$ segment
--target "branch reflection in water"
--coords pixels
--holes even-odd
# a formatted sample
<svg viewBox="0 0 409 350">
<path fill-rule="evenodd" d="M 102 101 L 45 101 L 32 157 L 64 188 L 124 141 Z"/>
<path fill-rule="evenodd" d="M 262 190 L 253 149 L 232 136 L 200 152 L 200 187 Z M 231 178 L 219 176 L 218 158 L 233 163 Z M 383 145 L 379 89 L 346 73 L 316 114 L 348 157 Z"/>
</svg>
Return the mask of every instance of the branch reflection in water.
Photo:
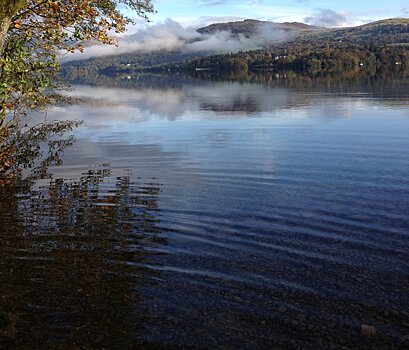
<svg viewBox="0 0 409 350">
<path fill-rule="evenodd" d="M 58 166 L 63 163 L 61 153 L 75 142 L 72 135 L 61 139 L 49 139 L 46 143 L 47 154 L 41 158 L 45 140 L 54 133 L 57 124 L 51 123 L 33 128 L 24 140 L 15 141 L 21 147 L 14 158 L 16 166 L 29 169 L 22 172 L 26 175 L 16 186 L 9 185 L 0 189 L 0 250 L 0 293 L 2 300 L 0 307 L 0 345 L 8 347 L 53 347 L 64 344 L 78 344 L 91 347 L 105 345 L 125 348 L 131 344 L 140 344 L 138 333 L 148 334 L 143 322 L 149 315 L 138 292 L 139 281 L 147 280 L 152 284 L 156 273 L 138 266 L 149 259 L 147 248 L 167 243 L 159 237 L 156 227 L 160 184 L 153 181 L 147 184 L 132 184 L 130 176 L 114 176 L 108 165 L 93 168 L 74 180 L 56 179 L 47 171 L 50 166 Z M 64 126 L 59 122 L 60 133 L 62 137 Z"/>
</svg>

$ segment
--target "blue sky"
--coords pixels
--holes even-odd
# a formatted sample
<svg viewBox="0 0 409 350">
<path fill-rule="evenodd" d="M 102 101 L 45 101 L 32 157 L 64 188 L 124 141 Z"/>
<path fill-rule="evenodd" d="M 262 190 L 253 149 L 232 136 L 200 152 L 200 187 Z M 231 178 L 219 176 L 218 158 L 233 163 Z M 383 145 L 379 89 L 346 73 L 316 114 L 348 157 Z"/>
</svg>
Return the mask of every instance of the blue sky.
<svg viewBox="0 0 409 350">
<path fill-rule="evenodd" d="M 265 20 L 271 20 L 276 22 L 293 21 L 309 22 L 313 24 L 332 26 L 344 26 L 364 23 L 384 18 L 397 17 L 409 17 L 409 4 L 407 0 L 350 0 L 334 1 L 312 0 L 245 0 L 241 1 L 233 0 L 153 0 L 158 13 L 151 16 L 152 23 L 157 23 L 169 18 L 186 25 L 193 25 L 197 26 L 219 21 L 220 22 L 237 19 L 250 18 Z"/>
</svg>

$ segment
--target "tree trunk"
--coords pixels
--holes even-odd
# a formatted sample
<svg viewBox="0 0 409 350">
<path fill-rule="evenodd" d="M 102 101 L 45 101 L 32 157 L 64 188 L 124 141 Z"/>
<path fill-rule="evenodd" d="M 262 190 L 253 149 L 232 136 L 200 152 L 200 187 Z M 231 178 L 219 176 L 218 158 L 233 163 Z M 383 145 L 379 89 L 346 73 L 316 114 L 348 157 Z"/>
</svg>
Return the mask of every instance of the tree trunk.
<svg viewBox="0 0 409 350">
<path fill-rule="evenodd" d="M 12 22 L 13 17 L 18 11 L 22 6 L 24 2 L 23 0 L 0 0 L 2 2 L 0 5 L 0 56 L 3 52 L 6 40 L 8 31 Z"/>
<path fill-rule="evenodd" d="M 10 16 L 6 16 L 2 18 L 0 24 L 0 56 L 2 55 L 8 31 L 12 22 L 12 18 Z"/>
</svg>

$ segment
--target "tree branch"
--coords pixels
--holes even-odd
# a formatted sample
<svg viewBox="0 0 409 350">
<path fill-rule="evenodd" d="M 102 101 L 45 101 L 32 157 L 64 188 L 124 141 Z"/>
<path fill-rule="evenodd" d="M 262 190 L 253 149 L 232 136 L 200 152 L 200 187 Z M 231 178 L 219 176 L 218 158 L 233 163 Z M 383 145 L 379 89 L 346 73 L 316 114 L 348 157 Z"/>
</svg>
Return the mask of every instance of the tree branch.
<svg viewBox="0 0 409 350">
<path fill-rule="evenodd" d="M 13 22 L 27 14 L 34 11 L 35 10 L 39 8 L 43 5 L 47 3 L 47 0 L 44 0 L 36 5 L 21 12 L 16 14 L 16 15 L 12 17 L 12 20 Z"/>
</svg>

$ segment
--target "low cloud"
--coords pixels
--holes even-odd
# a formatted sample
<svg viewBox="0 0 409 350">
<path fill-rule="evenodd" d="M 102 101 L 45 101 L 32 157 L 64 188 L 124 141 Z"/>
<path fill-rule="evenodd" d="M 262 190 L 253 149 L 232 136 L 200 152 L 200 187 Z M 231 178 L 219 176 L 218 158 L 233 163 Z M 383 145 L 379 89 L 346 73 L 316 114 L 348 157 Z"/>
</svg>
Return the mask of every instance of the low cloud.
<svg viewBox="0 0 409 350">
<path fill-rule="evenodd" d="M 186 28 L 172 20 L 168 19 L 163 23 L 141 29 L 134 34 L 120 38 L 118 47 L 101 45 L 94 45 L 86 48 L 84 53 L 68 54 L 61 58 L 62 63 L 75 60 L 81 60 L 95 57 L 110 56 L 131 53 L 142 53 L 160 51 L 179 51 L 184 53 L 203 52 L 221 53 L 222 52 L 234 52 L 255 49 L 268 45 L 288 41 L 294 39 L 299 33 L 295 31 L 286 31 L 281 29 L 279 25 L 271 23 L 262 24 L 256 28 L 254 34 L 249 37 L 242 35 L 235 35 L 228 31 L 219 31 L 209 34 L 201 34 L 191 27 Z"/>
<path fill-rule="evenodd" d="M 352 24 L 350 16 L 350 13 L 346 12 L 338 12 L 328 9 L 321 8 L 316 10 L 314 14 L 305 18 L 305 22 L 312 25 L 327 27 L 340 27 L 350 25 Z"/>
<path fill-rule="evenodd" d="M 225 5 L 227 2 L 227 0 L 201 0 L 201 3 L 207 6 L 212 6 Z"/>
<path fill-rule="evenodd" d="M 207 26 L 216 23 L 225 23 L 230 22 L 241 21 L 246 19 L 246 17 L 232 16 L 202 16 L 202 17 L 191 19 L 193 20 L 188 21 L 184 21 L 183 26 L 186 27 L 199 28 Z"/>
</svg>

